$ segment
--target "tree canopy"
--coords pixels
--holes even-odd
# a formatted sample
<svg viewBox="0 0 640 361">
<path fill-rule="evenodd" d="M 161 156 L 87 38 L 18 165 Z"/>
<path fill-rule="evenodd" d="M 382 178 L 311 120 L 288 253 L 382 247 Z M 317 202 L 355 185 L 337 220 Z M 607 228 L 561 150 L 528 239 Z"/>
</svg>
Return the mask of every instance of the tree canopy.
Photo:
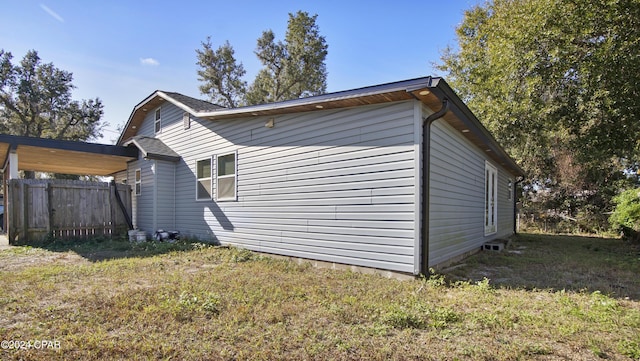
<svg viewBox="0 0 640 361">
<path fill-rule="evenodd" d="M 624 178 L 623 170 L 637 168 L 640 154 L 640 8 L 639 0 L 594 1 L 549 0 L 494 0 L 466 11 L 463 22 L 457 29 L 458 47 L 445 49 L 438 68 L 448 73 L 447 79 L 468 104 L 470 108 L 527 172 L 529 189 L 549 189 L 556 205 L 573 214 L 588 205 L 595 205 L 601 210 L 610 206 L 610 200 Z"/>
<path fill-rule="evenodd" d="M 28 51 L 19 64 L 12 64 L 12 53 L 0 49 L 0 132 L 7 134 L 57 139 L 86 141 L 100 137 L 103 126 L 101 119 L 103 112 L 103 104 L 99 98 L 79 101 L 72 99 L 71 93 L 73 88 L 72 82 L 73 78 L 72 73 L 57 68 L 51 63 L 43 63 L 35 50 Z"/>
<path fill-rule="evenodd" d="M 201 68 L 197 71 L 199 79 L 202 83 L 199 88 L 202 94 L 209 95 L 211 101 L 215 103 L 230 108 L 236 108 L 242 100 L 246 91 L 247 83 L 241 79 L 246 73 L 242 64 L 237 62 L 234 56 L 234 50 L 228 41 L 216 50 L 212 48 L 211 38 L 209 36 L 206 42 L 202 43 L 202 50 L 196 49 L 197 56 L 198 60 L 197 64 Z"/>
<path fill-rule="evenodd" d="M 242 78 L 246 72 L 242 64 L 237 62 L 234 56 L 234 51 L 228 41 L 214 51 L 210 39 L 202 43 L 203 49 L 196 49 L 199 80 L 203 83 L 199 90 L 214 102 L 227 107 L 235 107 L 241 105 L 253 105 L 299 98 L 324 93 L 326 89 L 326 81 L 327 73 L 325 61 L 328 46 L 316 23 L 317 15 L 310 16 L 307 12 L 298 11 L 294 14 L 289 14 L 288 26 L 284 41 L 277 41 L 273 30 L 266 30 L 258 40 L 255 53 L 263 66 L 250 86 Z"/>
</svg>

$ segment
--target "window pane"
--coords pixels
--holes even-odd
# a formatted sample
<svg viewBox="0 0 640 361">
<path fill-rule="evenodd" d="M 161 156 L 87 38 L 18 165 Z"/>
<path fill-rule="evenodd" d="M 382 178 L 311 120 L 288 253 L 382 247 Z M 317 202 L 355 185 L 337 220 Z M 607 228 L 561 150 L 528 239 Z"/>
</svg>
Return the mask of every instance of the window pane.
<svg viewBox="0 0 640 361">
<path fill-rule="evenodd" d="M 160 116 L 161 114 L 160 109 L 157 109 L 155 112 L 155 119 L 156 121 L 160 120 L 161 116 Z"/>
<path fill-rule="evenodd" d="M 185 112 L 184 114 L 183 112 L 183 125 L 184 129 L 189 129 L 190 127 L 190 114 Z"/>
<path fill-rule="evenodd" d="M 235 154 L 228 154 L 230 155 L 218 156 L 218 176 L 231 175 L 235 174 Z"/>
<path fill-rule="evenodd" d="M 235 177 L 229 177 L 225 178 L 218 178 L 218 186 L 217 190 L 219 199 L 226 198 L 235 198 Z"/>
<path fill-rule="evenodd" d="M 199 180 L 197 184 L 197 199 L 205 199 L 212 198 L 211 185 L 211 179 L 202 179 L 204 180 Z"/>
<path fill-rule="evenodd" d="M 205 178 L 210 178 L 211 176 L 211 162 L 210 158 L 205 160 L 201 160 L 197 162 L 197 177 L 198 179 Z"/>
</svg>

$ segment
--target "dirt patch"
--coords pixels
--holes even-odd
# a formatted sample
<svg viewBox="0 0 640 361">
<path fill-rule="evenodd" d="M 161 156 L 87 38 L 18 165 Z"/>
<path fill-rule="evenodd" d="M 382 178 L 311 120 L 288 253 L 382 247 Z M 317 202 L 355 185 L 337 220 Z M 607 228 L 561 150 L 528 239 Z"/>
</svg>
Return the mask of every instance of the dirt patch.
<svg viewBox="0 0 640 361">
<path fill-rule="evenodd" d="M 45 265 L 54 263 L 65 264 L 85 264 L 90 261 L 75 253 L 71 252 L 57 253 L 35 248 L 23 247 L 15 247 L 9 246 L 0 250 L 0 271 L 18 271 L 28 267 L 40 265 Z"/>
</svg>

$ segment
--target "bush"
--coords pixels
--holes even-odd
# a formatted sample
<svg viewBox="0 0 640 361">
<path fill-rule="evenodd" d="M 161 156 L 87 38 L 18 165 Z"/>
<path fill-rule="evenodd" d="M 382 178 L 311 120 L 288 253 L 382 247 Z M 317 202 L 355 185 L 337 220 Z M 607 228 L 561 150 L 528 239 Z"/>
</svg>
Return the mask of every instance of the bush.
<svg viewBox="0 0 640 361">
<path fill-rule="evenodd" d="M 624 238 L 630 240 L 638 242 L 640 239 L 640 188 L 626 190 L 612 199 L 616 205 L 616 206 L 612 214 L 609 219 L 610 224 L 615 231 L 621 232 Z"/>
</svg>

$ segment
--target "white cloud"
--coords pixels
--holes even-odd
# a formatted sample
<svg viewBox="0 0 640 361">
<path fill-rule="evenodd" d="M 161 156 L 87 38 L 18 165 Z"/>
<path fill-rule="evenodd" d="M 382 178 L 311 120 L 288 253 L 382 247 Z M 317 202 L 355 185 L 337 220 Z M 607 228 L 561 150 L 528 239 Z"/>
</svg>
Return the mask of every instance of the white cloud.
<svg viewBox="0 0 640 361">
<path fill-rule="evenodd" d="M 146 66 L 157 66 L 160 64 L 159 61 L 153 58 L 140 58 L 140 64 Z"/>
<path fill-rule="evenodd" d="M 44 4 L 40 4 L 40 7 L 51 16 L 60 22 L 63 22 L 64 24 L 64 19 L 58 14 L 54 11 L 45 5 Z"/>
</svg>

